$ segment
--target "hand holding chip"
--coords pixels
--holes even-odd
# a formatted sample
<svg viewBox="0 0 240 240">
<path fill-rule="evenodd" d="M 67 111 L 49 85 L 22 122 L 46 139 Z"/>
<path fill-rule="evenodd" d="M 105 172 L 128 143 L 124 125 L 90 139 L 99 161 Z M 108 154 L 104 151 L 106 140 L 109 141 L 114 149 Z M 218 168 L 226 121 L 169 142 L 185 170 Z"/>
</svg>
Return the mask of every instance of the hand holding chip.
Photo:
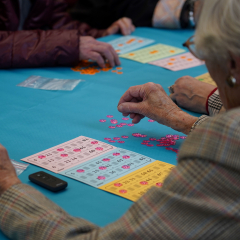
<svg viewBox="0 0 240 240">
<path fill-rule="evenodd" d="M 103 36 L 111 35 L 119 32 L 119 31 L 124 35 L 130 35 L 135 30 L 135 26 L 133 24 L 131 19 L 126 17 L 123 17 L 113 23 L 103 34 Z"/>
<path fill-rule="evenodd" d="M 16 174 L 16 172 L 10 160 L 6 149 L 1 145 L 0 146 L 0 197 L 1 195 L 1 194 L 13 185 L 21 183 Z"/>
<path fill-rule="evenodd" d="M 174 92 L 170 94 L 170 96 L 175 103 L 179 106 L 191 111 L 200 113 L 207 114 L 206 107 L 206 102 L 209 95 L 216 87 L 210 84 L 202 82 L 192 77 L 188 76 L 186 76 L 179 78 L 175 83 L 175 84 L 171 86 Z"/>
<path fill-rule="evenodd" d="M 80 37 L 80 48 L 79 46 L 80 53 L 79 60 L 88 60 L 90 59 L 97 62 L 100 67 L 104 68 L 105 66 L 105 60 L 109 60 L 108 61 L 111 67 L 113 67 L 117 65 L 120 65 L 120 61 L 118 56 L 113 48 L 110 44 L 103 42 L 98 41 L 91 37 L 87 36 L 82 36 L 84 37 Z"/>
<path fill-rule="evenodd" d="M 152 83 L 147 83 L 147 84 L 130 87 L 124 94 L 121 98 L 118 104 L 118 109 L 123 115 L 128 117 L 129 113 L 133 123 L 137 123 L 141 121 L 145 116 L 156 121 L 161 124 L 168 126 L 178 131 L 188 134 L 193 124 L 197 119 L 197 118 L 190 115 L 182 111 L 171 99 L 164 90 L 161 85 Z"/>
</svg>

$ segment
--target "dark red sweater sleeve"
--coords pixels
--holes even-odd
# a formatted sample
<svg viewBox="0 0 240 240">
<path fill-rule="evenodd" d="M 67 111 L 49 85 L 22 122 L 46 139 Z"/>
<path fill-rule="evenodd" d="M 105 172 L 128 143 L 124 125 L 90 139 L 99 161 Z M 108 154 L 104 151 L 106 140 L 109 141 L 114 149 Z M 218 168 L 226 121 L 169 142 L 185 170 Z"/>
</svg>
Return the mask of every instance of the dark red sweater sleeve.
<svg viewBox="0 0 240 240">
<path fill-rule="evenodd" d="M 18 31 L 14 32 L 0 31 L 0 68 L 20 68 L 43 67 L 66 66 L 72 66 L 78 63 L 79 59 L 79 37 L 78 30 L 50 30 L 46 31 L 36 30 L 29 31 Z"/>
</svg>

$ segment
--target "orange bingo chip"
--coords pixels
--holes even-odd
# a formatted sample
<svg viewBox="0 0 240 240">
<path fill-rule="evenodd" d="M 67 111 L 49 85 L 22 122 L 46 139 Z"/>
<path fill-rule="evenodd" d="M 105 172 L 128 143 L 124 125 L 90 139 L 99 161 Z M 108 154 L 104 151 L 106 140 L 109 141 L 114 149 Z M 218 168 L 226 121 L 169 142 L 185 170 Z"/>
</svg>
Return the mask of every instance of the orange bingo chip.
<svg viewBox="0 0 240 240">
<path fill-rule="evenodd" d="M 112 72 L 118 72 L 116 70 L 112 70 Z"/>
<path fill-rule="evenodd" d="M 175 61 L 175 58 L 171 58 L 170 61 Z"/>
<path fill-rule="evenodd" d="M 158 50 L 154 50 L 149 53 L 152 54 L 158 53 Z"/>
<path fill-rule="evenodd" d="M 121 51 L 119 50 L 115 50 L 115 52 L 119 53 Z"/>
<path fill-rule="evenodd" d="M 118 44 L 119 47 L 122 47 L 124 45 L 122 44 Z"/>
<path fill-rule="evenodd" d="M 123 72 L 117 72 L 117 74 L 123 74 Z"/>
<path fill-rule="evenodd" d="M 168 65 L 173 65 L 173 63 L 169 62 Z"/>
<path fill-rule="evenodd" d="M 136 54 L 132 53 L 129 53 L 130 56 L 134 56 Z"/>
<path fill-rule="evenodd" d="M 175 50 L 170 50 L 171 53 L 175 53 Z"/>
<path fill-rule="evenodd" d="M 181 59 L 185 59 L 186 57 L 187 56 L 182 56 Z"/>
<path fill-rule="evenodd" d="M 137 41 L 140 43 L 141 43 L 144 41 L 142 40 Z"/>
<path fill-rule="evenodd" d="M 122 67 L 118 67 L 115 69 L 119 70 L 122 70 Z"/>
<path fill-rule="evenodd" d="M 126 44 L 129 44 L 133 42 L 134 40 L 135 42 L 135 39 L 131 39 L 127 41 Z"/>
<path fill-rule="evenodd" d="M 194 60 L 190 58 L 186 60 L 191 61 Z"/>
</svg>

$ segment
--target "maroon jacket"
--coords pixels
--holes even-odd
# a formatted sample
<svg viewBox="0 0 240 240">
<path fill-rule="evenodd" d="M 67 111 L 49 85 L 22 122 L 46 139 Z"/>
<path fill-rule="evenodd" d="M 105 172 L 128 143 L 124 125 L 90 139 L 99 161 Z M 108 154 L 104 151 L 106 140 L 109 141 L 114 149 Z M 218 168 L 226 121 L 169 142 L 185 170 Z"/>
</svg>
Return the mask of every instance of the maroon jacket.
<svg viewBox="0 0 240 240">
<path fill-rule="evenodd" d="M 18 31 L 19 21 L 19 9 L 18 0 L 0 0 L 0 68 L 13 68 L 36 67 L 70 66 L 77 64 L 79 60 L 79 37 L 82 35 L 86 35 L 86 24 L 77 21 L 73 21 L 67 11 L 68 5 L 67 0 L 32 0 L 33 4 L 29 14 L 23 26 L 24 31 Z"/>
</svg>

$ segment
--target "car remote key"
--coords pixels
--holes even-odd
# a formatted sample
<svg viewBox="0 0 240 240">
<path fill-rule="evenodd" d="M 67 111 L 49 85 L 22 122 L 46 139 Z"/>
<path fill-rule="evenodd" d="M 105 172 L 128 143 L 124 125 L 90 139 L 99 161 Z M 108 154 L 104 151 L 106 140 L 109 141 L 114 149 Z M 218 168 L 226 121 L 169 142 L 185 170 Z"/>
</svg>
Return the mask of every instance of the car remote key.
<svg viewBox="0 0 240 240">
<path fill-rule="evenodd" d="M 42 171 L 29 175 L 29 180 L 38 185 L 42 186 L 42 187 L 54 192 L 56 192 L 65 189 L 68 185 L 68 183 L 62 180 L 47 173 L 43 171 Z"/>
</svg>

